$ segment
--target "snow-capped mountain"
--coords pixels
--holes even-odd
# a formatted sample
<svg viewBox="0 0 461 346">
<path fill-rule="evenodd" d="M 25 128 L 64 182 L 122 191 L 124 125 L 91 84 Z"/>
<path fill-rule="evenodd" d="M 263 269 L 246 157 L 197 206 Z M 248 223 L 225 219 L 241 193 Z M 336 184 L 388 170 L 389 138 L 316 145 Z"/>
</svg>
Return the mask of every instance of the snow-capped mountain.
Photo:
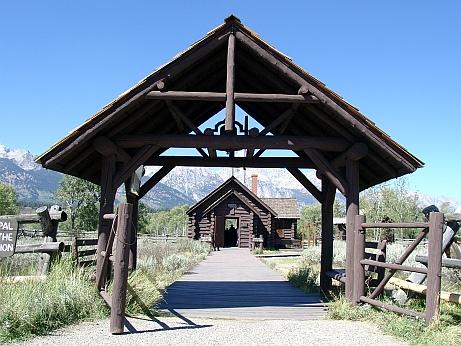
<svg viewBox="0 0 461 346">
<path fill-rule="evenodd" d="M 194 201 L 198 201 L 204 197 L 224 181 L 213 169 L 207 168 L 185 167 L 176 167 L 161 181 L 166 185 L 184 194 Z"/>
<path fill-rule="evenodd" d="M 39 203 L 46 204 L 52 203 L 53 198 L 53 194 L 62 178 L 62 174 L 36 167 L 27 170 L 23 168 L 16 163 L 16 160 L 0 157 L 0 181 L 7 184 L 14 186 L 19 200 L 25 204 L 30 204 L 34 205 Z M 31 167 L 30 162 L 27 164 L 22 163 L 22 166 Z"/>
<path fill-rule="evenodd" d="M 306 192 L 304 188 L 289 172 L 284 169 L 279 168 L 263 169 L 249 168 L 245 169 L 241 168 L 224 168 L 219 173 L 223 180 L 227 179 L 232 175 L 244 183 L 247 187 L 251 189 L 251 176 L 255 173 L 258 177 L 258 195 L 261 197 L 297 197 L 301 204 L 310 204 L 314 202 L 313 196 Z M 311 170 L 307 172 L 308 178 L 318 187 L 320 187 L 320 181 L 315 177 L 315 172 Z"/>
<path fill-rule="evenodd" d="M 218 168 L 175 167 L 162 181 L 162 183 L 182 193 L 195 202 L 200 200 L 233 175 L 242 182 L 249 188 L 251 188 L 251 174 L 258 174 L 258 195 L 261 197 L 294 197 L 298 199 L 299 204 L 311 204 L 316 201 L 293 176 L 289 172 L 284 169 L 268 169 Z M 309 178 L 315 177 L 315 173 L 309 172 Z M 315 182 L 319 187 L 319 181 L 315 178 Z M 155 171 L 148 171 L 148 174 L 153 174 Z"/>
<path fill-rule="evenodd" d="M 26 171 L 38 169 L 39 165 L 35 164 L 34 160 L 34 156 L 28 151 L 24 149 L 10 149 L 0 143 L 0 158 L 8 159 L 13 161 L 17 165 L 21 168 Z"/>
<path fill-rule="evenodd" d="M 230 177 L 233 175 L 251 189 L 251 174 L 258 174 L 258 195 L 262 197 L 295 197 L 300 205 L 311 204 L 317 202 L 292 175 L 284 169 L 224 168 L 206 168 L 176 167 L 141 200 L 154 209 L 167 209 L 180 205 L 191 205 L 200 200 Z M 28 151 L 23 149 L 10 149 L 0 144 L 0 182 L 6 183 L 15 187 L 19 200 L 24 204 L 51 204 L 56 202 L 52 197 L 62 178 L 62 174 L 44 169 L 33 161 L 34 156 Z M 417 193 L 426 204 L 442 205 L 444 201 L 449 201 L 453 207 L 461 206 L 461 202 L 445 198 L 436 198 Z M 316 177 L 314 171 L 310 170 L 305 172 L 307 176 L 316 186 L 320 188 L 320 182 Z M 148 167 L 144 181 L 160 167 Z"/>
<path fill-rule="evenodd" d="M 315 202 L 314 198 L 284 169 L 238 169 L 224 168 L 220 169 L 210 168 L 176 167 L 143 198 L 143 202 L 155 209 L 167 209 L 179 205 L 191 205 L 200 200 L 226 180 L 233 174 L 250 188 L 252 174 L 258 174 L 258 194 L 262 197 L 296 197 L 300 204 L 309 204 Z M 25 204 L 48 204 L 53 203 L 53 194 L 56 190 L 62 177 L 60 173 L 44 169 L 33 161 L 34 157 L 29 151 L 22 149 L 10 149 L 0 144 L 0 181 L 15 186 L 19 200 Z M 149 167 L 144 181 L 159 168 Z"/>
</svg>

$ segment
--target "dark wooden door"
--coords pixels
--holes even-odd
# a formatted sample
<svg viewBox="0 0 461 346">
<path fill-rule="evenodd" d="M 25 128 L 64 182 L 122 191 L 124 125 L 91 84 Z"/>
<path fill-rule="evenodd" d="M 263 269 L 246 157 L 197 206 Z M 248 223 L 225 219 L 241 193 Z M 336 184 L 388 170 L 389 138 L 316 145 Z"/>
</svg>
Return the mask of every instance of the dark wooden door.
<svg viewBox="0 0 461 346">
<path fill-rule="evenodd" d="M 215 225 L 215 246 L 224 247 L 224 236 L 225 218 L 222 216 L 216 216 Z"/>
</svg>

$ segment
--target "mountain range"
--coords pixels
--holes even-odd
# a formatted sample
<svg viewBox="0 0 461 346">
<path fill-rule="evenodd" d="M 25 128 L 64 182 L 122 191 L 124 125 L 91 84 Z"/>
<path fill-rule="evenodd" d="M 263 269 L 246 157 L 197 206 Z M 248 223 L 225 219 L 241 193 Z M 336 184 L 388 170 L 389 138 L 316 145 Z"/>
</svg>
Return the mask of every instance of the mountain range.
<svg viewBox="0 0 461 346">
<path fill-rule="evenodd" d="M 206 168 L 176 167 L 141 200 L 154 210 L 167 209 L 180 205 L 192 205 L 201 199 L 231 176 L 234 175 L 248 187 L 250 188 L 252 174 L 258 174 L 258 195 L 262 197 L 295 197 L 300 205 L 311 204 L 317 202 L 292 175 L 284 169 L 224 168 Z M 64 175 L 60 173 L 45 169 L 35 163 L 33 154 L 23 149 L 10 149 L 0 143 L 0 182 L 6 183 L 15 187 L 19 201 L 24 205 L 29 205 L 33 206 L 57 203 L 52 197 Z M 433 204 L 440 205 L 447 200 L 453 206 L 460 206 L 461 202 L 445 197 L 435 197 L 419 193 L 418 194 L 423 204 Z M 309 179 L 319 188 L 320 183 L 313 170 L 305 172 Z M 160 167 L 148 167 L 144 181 Z M 336 196 L 343 198 L 340 194 Z"/>
<path fill-rule="evenodd" d="M 198 201 L 226 180 L 233 174 L 250 188 L 251 174 L 258 174 L 258 195 L 262 197 L 296 197 L 301 205 L 314 203 L 315 200 L 290 173 L 283 169 L 238 169 L 224 168 L 220 169 L 210 168 L 176 167 L 141 200 L 155 210 L 166 209 L 185 204 L 191 205 Z M 41 167 L 34 162 L 34 157 L 29 151 L 22 149 L 10 149 L 0 143 L 0 181 L 15 187 L 19 201 L 25 205 L 54 204 L 53 196 L 62 178 L 62 174 Z M 143 180 L 147 180 L 159 167 L 149 167 Z M 320 185 L 313 172 L 309 172 L 310 177 L 318 185 Z"/>
</svg>

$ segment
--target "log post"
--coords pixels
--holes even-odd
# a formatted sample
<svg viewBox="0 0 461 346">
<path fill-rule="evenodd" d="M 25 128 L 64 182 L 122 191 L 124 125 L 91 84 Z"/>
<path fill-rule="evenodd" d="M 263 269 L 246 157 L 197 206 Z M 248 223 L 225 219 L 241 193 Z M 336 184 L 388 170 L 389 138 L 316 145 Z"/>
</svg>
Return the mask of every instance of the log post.
<svg viewBox="0 0 461 346">
<path fill-rule="evenodd" d="M 353 298 L 354 272 L 354 243 L 355 216 L 359 214 L 359 165 L 357 161 L 347 159 L 346 164 L 346 175 L 348 188 L 346 192 L 346 286 L 345 291 L 347 299 L 352 302 Z"/>
<path fill-rule="evenodd" d="M 110 332 L 113 334 L 121 334 L 124 330 L 125 310 L 127 289 L 129 252 L 130 244 L 129 244 L 132 225 L 131 218 L 133 205 L 126 203 L 121 203 L 118 208 L 117 228 L 116 239 L 116 247 L 114 263 L 114 275 L 110 322 Z"/>
<path fill-rule="evenodd" d="M 314 224 L 313 227 L 313 245 L 316 246 L 317 246 L 317 224 Z"/>
<path fill-rule="evenodd" d="M 365 270 L 364 266 L 359 262 L 365 258 L 365 241 L 366 235 L 365 229 L 363 229 L 361 225 L 365 222 L 365 216 L 361 215 L 355 215 L 355 232 L 354 239 L 355 237 L 354 252 L 354 288 L 353 290 L 354 294 L 353 305 L 356 305 L 360 303 L 360 297 L 364 295 L 365 291 Z"/>
<path fill-rule="evenodd" d="M 325 177 L 322 181 L 322 191 L 324 198 L 321 207 L 322 213 L 321 246 L 321 258 L 320 281 L 320 286 L 322 294 L 326 297 L 331 288 L 332 281 L 325 273 L 332 269 L 333 261 L 333 206 L 336 190 L 332 183 Z"/>
<path fill-rule="evenodd" d="M 43 237 L 51 237 L 55 239 L 56 235 L 53 228 L 53 224 L 50 216 L 49 211 L 47 206 L 42 206 L 44 207 L 39 207 L 36 211 L 36 212 L 39 217 L 39 222 L 41 226 L 42 232 Z"/>
<path fill-rule="evenodd" d="M 434 212 L 430 214 L 429 220 L 428 266 L 426 300 L 426 308 L 425 321 L 427 325 L 438 319 L 439 315 L 440 296 L 441 284 L 442 245 L 444 218 L 444 213 Z"/>
<path fill-rule="evenodd" d="M 47 206 L 37 208 L 36 212 L 39 218 L 39 222 L 41 226 L 43 239 L 43 243 L 56 242 L 57 240 L 56 238 L 57 234 L 58 222 L 52 220 Z M 39 275 L 45 275 L 49 272 L 51 263 L 55 260 L 56 257 L 60 257 L 58 253 L 53 254 L 47 253 L 41 253 L 38 267 Z"/>
<path fill-rule="evenodd" d="M 235 117 L 235 103 L 234 99 L 235 69 L 235 35 L 230 33 L 228 41 L 227 66 L 226 94 L 226 106 L 225 127 L 225 131 L 229 133 L 234 133 Z"/>
<path fill-rule="evenodd" d="M 129 270 L 136 270 L 137 260 L 137 240 L 138 230 L 139 198 L 133 195 L 127 194 L 127 202 L 132 204 L 132 217 L 130 237 L 129 241 L 130 245 L 129 256 Z"/>
<path fill-rule="evenodd" d="M 115 155 L 102 157 L 101 184 L 101 192 L 100 203 L 99 218 L 98 239 L 96 265 L 96 277 L 98 278 L 105 274 L 102 271 L 102 266 L 104 258 L 103 253 L 105 252 L 109 236 L 112 226 L 112 220 L 106 220 L 103 218 L 104 214 L 109 214 L 113 213 L 116 188 L 113 184 L 113 180 L 115 173 Z M 105 280 L 103 277 L 100 285 L 104 286 Z"/>
<path fill-rule="evenodd" d="M 72 260 L 77 267 L 78 265 L 78 246 L 77 237 L 73 237 L 72 239 L 71 250 L 71 256 Z"/>
</svg>

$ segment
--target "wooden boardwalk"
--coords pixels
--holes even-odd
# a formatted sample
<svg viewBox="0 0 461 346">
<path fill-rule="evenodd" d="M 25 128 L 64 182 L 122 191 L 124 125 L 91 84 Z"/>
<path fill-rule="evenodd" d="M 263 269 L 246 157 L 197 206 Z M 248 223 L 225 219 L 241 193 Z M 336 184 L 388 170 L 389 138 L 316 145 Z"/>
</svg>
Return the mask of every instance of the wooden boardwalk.
<svg viewBox="0 0 461 346">
<path fill-rule="evenodd" d="M 325 305 L 321 300 L 319 294 L 306 294 L 293 286 L 279 274 L 272 270 L 251 254 L 248 249 L 231 248 L 212 253 L 208 258 L 169 287 L 164 301 L 160 304 L 159 310 L 187 317 L 223 318 L 242 319 L 280 319 L 307 320 L 323 318 L 325 314 Z"/>
</svg>

